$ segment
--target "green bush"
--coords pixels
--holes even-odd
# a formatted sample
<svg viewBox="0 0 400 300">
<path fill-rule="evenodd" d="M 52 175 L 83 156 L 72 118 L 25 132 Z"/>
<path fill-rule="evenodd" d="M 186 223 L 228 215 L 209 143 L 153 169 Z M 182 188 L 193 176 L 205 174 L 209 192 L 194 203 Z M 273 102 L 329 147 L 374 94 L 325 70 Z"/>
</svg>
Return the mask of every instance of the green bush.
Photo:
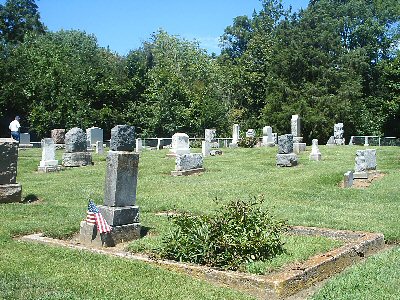
<svg viewBox="0 0 400 300">
<path fill-rule="evenodd" d="M 252 148 L 257 144 L 258 140 L 256 137 L 243 137 L 245 138 L 241 138 L 238 142 L 238 146 L 241 147 L 248 148 Z"/>
<path fill-rule="evenodd" d="M 284 252 L 281 233 L 287 229 L 286 221 L 276 220 L 268 210 L 262 207 L 263 197 L 247 201 L 237 200 L 219 207 L 215 215 L 200 215 L 200 216 L 185 214 L 171 217 L 174 225 L 170 233 L 163 238 L 159 254 L 163 258 L 200 264 L 225 269 L 235 270 L 245 263 L 256 261 L 264 261 Z"/>
</svg>

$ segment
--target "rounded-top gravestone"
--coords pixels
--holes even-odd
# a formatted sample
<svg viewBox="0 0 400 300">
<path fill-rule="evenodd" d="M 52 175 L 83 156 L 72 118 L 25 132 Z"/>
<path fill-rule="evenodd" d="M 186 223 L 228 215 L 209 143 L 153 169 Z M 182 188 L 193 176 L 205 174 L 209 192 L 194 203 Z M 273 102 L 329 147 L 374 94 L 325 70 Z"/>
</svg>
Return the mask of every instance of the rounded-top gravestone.
<svg viewBox="0 0 400 300">
<path fill-rule="evenodd" d="M 65 152 L 69 153 L 78 152 L 85 152 L 87 148 L 86 134 L 82 129 L 75 127 L 74 127 L 67 132 L 65 136 Z"/>
<path fill-rule="evenodd" d="M 118 125 L 111 129 L 110 150 L 115 151 L 134 151 L 135 145 L 135 128 L 134 126 L 124 125 Z"/>
</svg>

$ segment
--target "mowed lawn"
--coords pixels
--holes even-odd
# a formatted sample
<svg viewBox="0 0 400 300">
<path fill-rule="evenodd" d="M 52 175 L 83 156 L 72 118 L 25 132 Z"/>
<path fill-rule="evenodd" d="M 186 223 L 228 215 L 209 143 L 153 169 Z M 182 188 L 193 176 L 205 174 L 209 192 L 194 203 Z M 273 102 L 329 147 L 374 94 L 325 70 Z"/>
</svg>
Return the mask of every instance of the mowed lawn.
<svg viewBox="0 0 400 300">
<path fill-rule="evenodd" d="M 269 206 L 277 217 L 288 220 L 288 224 L 382 232 L 388 242 L 400 242 L 400 184 L 400 147 L 376 147 L 378 168 L 386 175 L 366 189 L 344 189 L 337 187 L 345 172 L 354 168 L 354 159 L 357 146 L 332 147 L 320 146 L 324 161 L 317 162 L 308 160 L 309 151 L 299 155 L 299 166 L 292 168 L 279 168 L 274 165 L 277 148 L 225 149 L 222 156 L 205 158 L 206 173 L 197 176 L 183 177 L 172 177 L 168 174 L 174 167 L 174 160 L 165 157 L 166 151 L 145 151 L 140 155 L 137 203 L 140 207 L 142 225 L 150 229 L 150 236 L 161 234 L 168 228 L 168 219 L 155 213 L 164 211 L 188 211 L 194 213 L 211 213 L 216 207 L 215 200 L 223 202 L 238 198 L 242 199 L 263 194 L 265 198 L 264 205 Z M 247 295 L 143 263 L 105 257 L 84 252 L 13 241 L 11 237 L 36 232 L 43 232 L 49 236 L 66 239 L 79 231 L 79 222 L 85 218 L 88 198 L 93 198 L 98 205 L 102 203 L 105 173 L 105 157 L 93 154 L 95 166 L 70 169 L 57 173 L 39 175 L 36 171 L 41 157 L 40 149 L 20 150 L 17 181 L 23 185 L 23 196 L 27 199 L 40 199 L 31 203 L 0 204 L 0 299 L 254 299 Z M 365 263 L 349 269 L 343 274 L 334 279 L 316 295 L 317 299 L 338 299 L 337 290 L 343 299 L 397 299 L 400 288 L 400 274 L 398 266 L 400 259 L 399 247 L 369 259 Z M 152 243 L 151 238 L 145 238 L 143 242 L 133 243 L 132 248 L 137 244 Z M 391 286 L 382 292 L 381 285 Z M 61 158 L 62 152 L 57 150 L 57 157 Z M 360 288 L 354 288 L 355 281 Z"/>
</svg>

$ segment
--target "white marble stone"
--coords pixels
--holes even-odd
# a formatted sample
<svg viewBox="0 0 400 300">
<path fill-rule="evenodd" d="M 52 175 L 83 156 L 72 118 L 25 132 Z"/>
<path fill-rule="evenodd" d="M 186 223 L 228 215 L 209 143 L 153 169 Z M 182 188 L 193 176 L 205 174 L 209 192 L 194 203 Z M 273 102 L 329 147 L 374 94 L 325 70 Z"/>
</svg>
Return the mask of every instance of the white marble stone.
<svg viewBox="0 0 400 300">
<path fill-rule="evenodd" d="M 45 138 L 41 140 L 42 154 L 42 158 L 39 166 L 42 167 L 57 166 L 59 161 L 55 159 L 55 146 L 54 142 L 52 138 Z"/>
<path fill-rule="evenodd" d="M 172 147 L 170 151 L 175 154 L 178 155 L 189 154 L 190 152 L 189 137 L 187 134 L 183 133 L 175 133 L 172 137 Z"/>
</svg>

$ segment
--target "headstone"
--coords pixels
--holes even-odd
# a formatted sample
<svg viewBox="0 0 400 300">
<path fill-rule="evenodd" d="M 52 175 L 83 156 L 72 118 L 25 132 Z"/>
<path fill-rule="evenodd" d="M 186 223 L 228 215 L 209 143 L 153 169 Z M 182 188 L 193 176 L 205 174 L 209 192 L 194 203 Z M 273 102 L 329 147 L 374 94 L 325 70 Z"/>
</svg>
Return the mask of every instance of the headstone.
<svg viewBox="0 0 400 300">
<path fill-rule="evenodd" d="M 202 154 L 205 158 L 206 157 L 210 155 L 211 147 L 211 143 L 206 141 L 202 141 Z"/>
<path fill-rule="evenodd" d="M 321 159 L 321 155 L 320 151 L 318 147 L 318 139 L 313 139 L 312 142 L 312 149 L 309 158 L 311 160 L 320 161 Z"/>
<path fill-rule="evenodd" d="M 338 123 L 334 125 L 334 144 L 337 145 L 344 145 L 345 143 L 344 135 L 344 131 L 343 127 L 344 127 L 343 123 Z"/>
<path fill-rule="evenodd" d="M 136 141 L 136 145 L 135 150 L 138 154 L 139 153 L 143 150 L 143 145 L 142 140 L 141 138 L 137 138 Z M 163 147 L 162 145 L 161 147 Z"/>
<path fill-rule="evenodd" d="M 176 161 L 175 170 L 170 172 L 172 176 L 175 176 L 190 175 L 196 173 L 202 172 L 204 171 L 203 164 L 203 157 L 201 154 L 197 153 L 189 153 L 191 154 L 186 154 L 180 155 L 176 157 Z"/>
<path fill-rule="evenodd" d="M 331 136 L 328 140 L 326 144 L 327 146 L 331 146 L 335 145 L 335 141 L 334 136 Z"/>
<path fill-rule="evenodd" d="M 100 142 L 103 143 L 103 129 L 102 129 L 98 127 L 92 127 L 87 129 L 86 128 L 87 142 L 87 146 L 88 148 L 92 148 L 96 146 L 96 142 L 98 141 L 102 141 Z"/>
<path fill-rule="evenodd" d="M 66 167 L 77 167 L 84 166 L 92 164 L 92 157 L 91 153 L 87 152 L 87 148 L 86 135 L 84 131 L 80 128 L 74 127 L 66 133 L 65 138 L 65 151 L 63 155 L 63 165 Z"/>
<path fill-rule="evenodd" d="M 104 154 L 104 148 L 103 141 L 97 141 L 96 144 L 96 153 L 101 155 Z"/>
<path fill-rule="evenodd" d="M 238 142 L 240 137 L 240 128 L 239 124 L 234 124 L 233 127 L 232 137 L 232 141 L 229 145 L 230 148 L 236 148 L 238 146 Z"/>
<path fill-rule="evenodd" d="M 351 171 L 349 171 L 344 174 L 344 178 L 343 187 L 346 188 L 352 187 L 353 183 L 353 172 Z"/>
<path fill-rule="evenodd" d="M 256 134 L 254 129 L 248 129 L 246 133 L 246 138 L 255 138 Z"/>
<path fill-rule="evenodd" d="M 134 151 L 135 143 L 135 129 L 133 126 L 125 125 L 117 125 L 111 129 L 110 150 L 115 151 Z"/>
<path fill-rule="evenodd" d="M 18 152 L 18 142 L 10 138 L 1 138 L 0 141 L 0 202 L 1 203 L 21 202 L 21 198 L 22 190 L 21 184 L 16 183 L 17 172 Z"/>
<path fill-rule="evenodd" d="M 267 126 L 263 127 L 263 132 L 262 145 L 264 146 L 271 147 L 275 146 L 275 142 L 274 137 L 272 131 L 272 127 L 270 126 Z"/>
<path fill-rule="evenodd" d="M 64 144 L 65 142 L 65 129 L 55 129 L 51 130 L 51 137 L 53 140 L 55 144 Z"/>
<path fill-rule="evenodd" d="M 367 170 L 370 171 L 376 170 L 377 166 L 376 157 L 376 149 L 365 149 L 364 152 L 364 156 Z"/>
<path fill-rule="evenodd" d="M 278 153 L 276 158 L 277 160 L 277 166 L 286 167 L 296 166 L 298 161 L 297 156 L 293 151 L 293 135 L 289 134 L 286 134 L 278 137 Z"/>
<path fill-rule="evenodd" d="M 31 146 L 30 141 L 30 134 L 28 133 L 20 133 L 20 140 L 19 142 L 20 146 L 19 144 L 20 148 L 22 146 Z"/>
<path fill-rule="evenodd" d="M 54 142 L 52 138 L 45 138 L 41 140 L 42 156 L 38 169 L 38 172 L 46 172 L 44 173 L 58 171 L 60 170 L 60 166 L 58 164 L 58 160 L 55 159 L 55 150 L 56 150 Z"/>
<path fill-rule="evenodd" d="M 215 141 L 216 135 L 216 129 L 205 129 L 205 141 L 211 143 Z"/>
<path fill-rule="evenodd" d="M 104 195 L 104 205 L 97 206 L 100 212 L 112 229 L 110 233 L 104 234 L 99 234 L 95 226 L 89 224 L 85 221 L 81 221 L 80 238 L 82 243 L 100 246 L 114 246 L 119 243 L 135 239 L 140 238 L 139 208 L 136 204 L 136 195 L 139 157 L 139 153 L 132 152 L 128 150 L 109 150 L 106 160 L 106 171 Z M 134 130 L 133 126 L 121 125 L 117 128 L 113 128 L 112 136 L 113 140 L 113 149 L 133 149 L 131 141 L 135 141 Z"/>
<path fill-rule="evenodd" d="M 292 115 L 291 124 L 291 134 L 295 137 L 301 137 L 301 128 L 300 119 L 299 115 Z"/>
<path fill-rule="evenodd" d="M 366 162 L 365 161 L 364 150 L 357 150 L 356 152 L 355 165 L 354 170 L 355 168 L 354 176 L 353 174 L 354 179 L 368 179 L 367 166 Z"/>
<path fill-rule="evenodd" d="M 172 156 L 182 155 L 185 154 L 189 154 L 190 152 L 189 136 L 187 134 L 183 133 L 175 133 L 172 137 L 172 147 L 170 150 Z"/>
</svg>

